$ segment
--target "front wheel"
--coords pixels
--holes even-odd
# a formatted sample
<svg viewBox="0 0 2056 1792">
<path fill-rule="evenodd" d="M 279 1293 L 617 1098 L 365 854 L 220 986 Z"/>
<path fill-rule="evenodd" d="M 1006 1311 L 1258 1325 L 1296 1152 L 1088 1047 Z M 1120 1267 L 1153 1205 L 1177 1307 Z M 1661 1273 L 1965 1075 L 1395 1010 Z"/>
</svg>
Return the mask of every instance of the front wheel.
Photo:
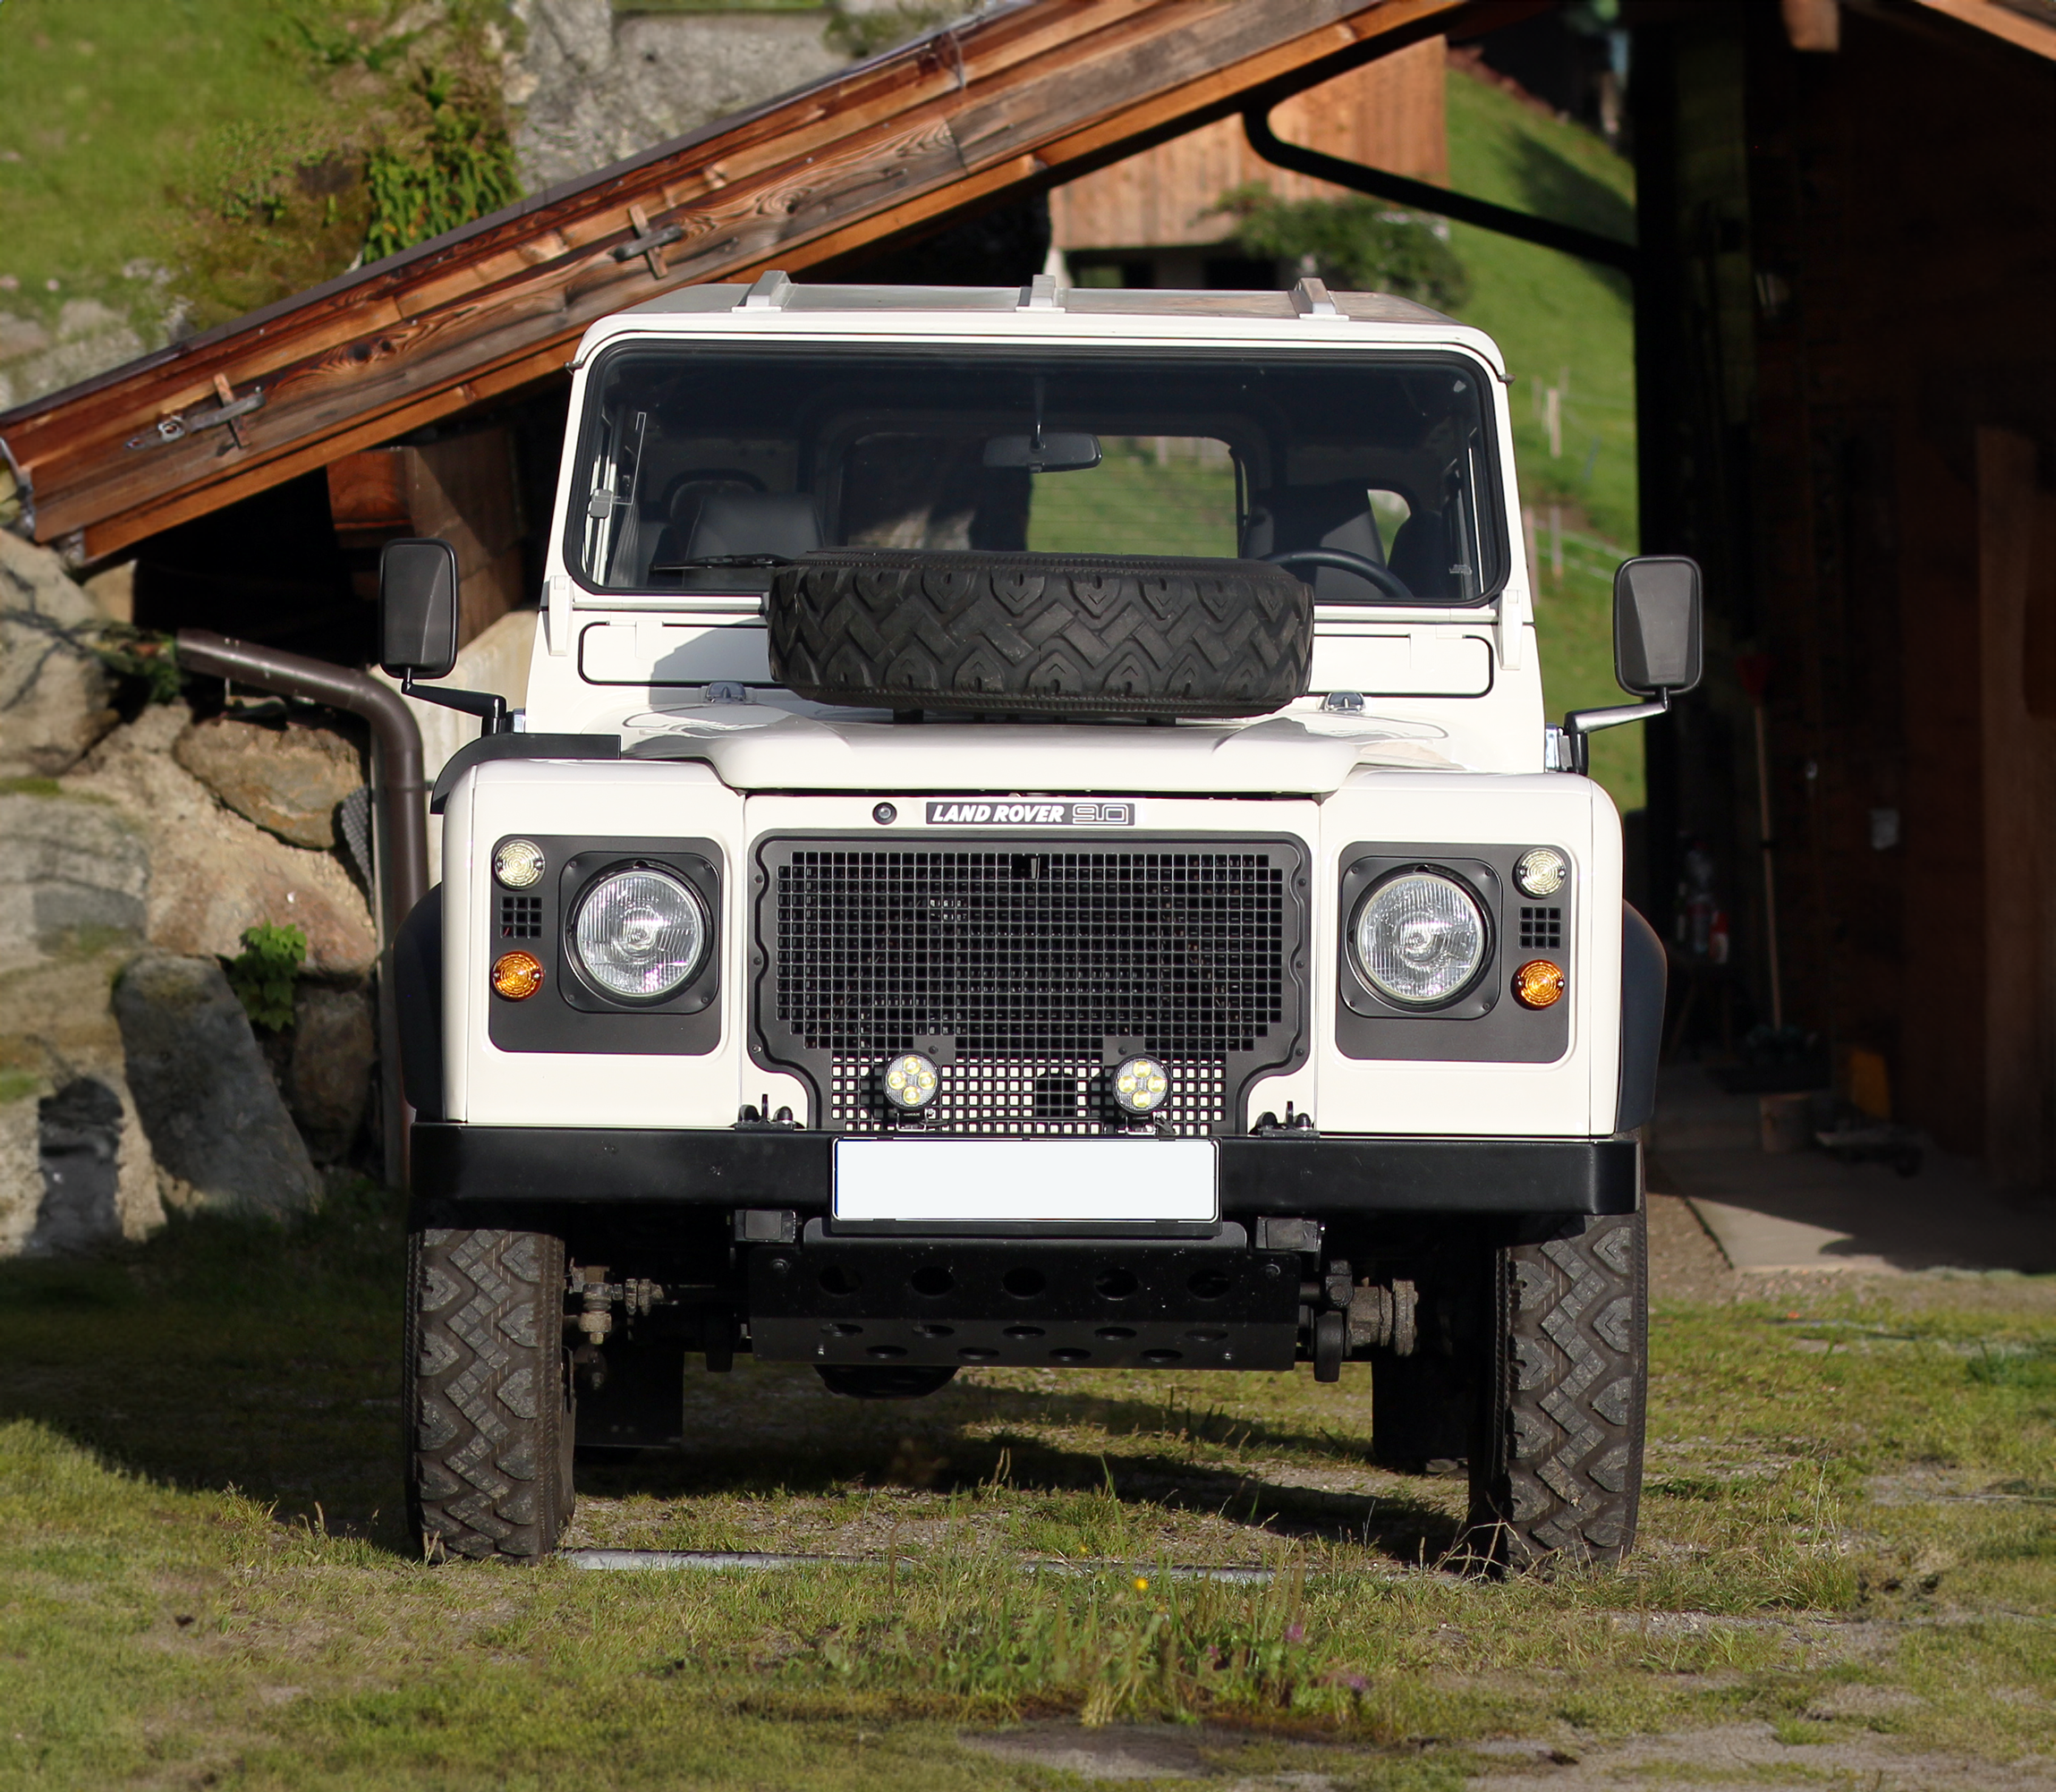
<svg viewBox="0 0 2056 1792">
<path fill-rule="evenodd" d="M 1523 1571 L 1553 1561 L 1579 1567 L 1618 1564 L 1634 1542 L 1643 1469 L 1647 1381 L 1647 1262 L 1645 1215 L 1635 1214 L 1564 1219 L 1538 1240 L 1501 1248 L 1495 1254 L 1480 1448 L 1473 1453 L 1470 1478 L 1471 1524 L 1476 1546 L 1504 1567 Z"/>
<path fill-rule="evenodd" d="M 572 1514 L 573 1420 L 564 1339 L 565 1258 L 562 1239 L 539 1233 L 427 1228 L 409 1236 L 403 1406 L 407 1428 L 408 1511 L 425 1555 L 534 1561 L 553 1550 Z"/>
</svg>

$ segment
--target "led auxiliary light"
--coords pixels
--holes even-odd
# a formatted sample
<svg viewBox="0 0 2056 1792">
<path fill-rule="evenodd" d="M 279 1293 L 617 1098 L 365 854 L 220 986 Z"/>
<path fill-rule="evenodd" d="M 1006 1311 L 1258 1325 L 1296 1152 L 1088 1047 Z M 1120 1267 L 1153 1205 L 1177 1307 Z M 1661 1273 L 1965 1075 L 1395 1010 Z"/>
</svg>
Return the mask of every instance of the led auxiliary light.
<svg viewBox="0 0 2056 1792">
<path fill-rule="evenodd" d="M 523 839 L 514 839 L 503 843 L 495 853 L 493 863 L 494 877 L 502 886 L 514 889 L 525 889 L 534 885 L 540 878 L 545 868 L 545 859 L 540 848 L 532 842 Z"/>
<path fill-rule="evenodd" d="M 1540 1010 L 1551 1006 L 1566 994 L 1567 981 L 1563 970 L 1554 963 L 1545 960 L 1536 960 L 1522 964 L 1515 973 L 1512 989 L 1516 1000 L 1528 1009 Z"/>
<path fill-rule="evenodd" d="M 1168 1074 L 1160 1063 L 1148 1057 L 1137 1056 L 1123 1060 L 1116 1069 L 1112 1084 L 1115 1101 L 1123 1111 L 1137 1117 L 1152 1113 L 1167 1101 L 1170 1088 Z"/>
<path fill-rule="evenodd" d="M 922 1054 L 909 1052 L 889 1061 L 882 1074 L 882 1087 L 887 1100 L 903 1112 L 916 1112 L 929 1105 L 939 1091 L 939 1072 L 934 1061 Z"/>
<path fill-rule="evenodd" d="M 1553 848 L 1539 847 L 1524 854 L 1515 865 L 1515 879 L 1521 891 L 1531 897 L 1542 898 L 1557 894 L 1565 882 L 1568 868 L 1564 855 Z"/>
<path fill-rule="evenodd" d="M 495 961 L 491 972 L 492 985 L 497 994 L 511 1001 L 526 1000 L 541 988 L 545 975 L 544 966 L 531 953 L 516 949 L 503 955 Z"/>
</svg>

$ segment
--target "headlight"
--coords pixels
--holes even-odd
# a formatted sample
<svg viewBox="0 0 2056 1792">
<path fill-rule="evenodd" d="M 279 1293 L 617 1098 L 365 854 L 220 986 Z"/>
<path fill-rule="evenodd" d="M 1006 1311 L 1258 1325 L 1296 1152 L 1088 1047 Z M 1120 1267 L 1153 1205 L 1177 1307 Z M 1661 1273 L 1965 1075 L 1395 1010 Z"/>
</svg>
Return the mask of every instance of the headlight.
<svg viewBox="0 0 2056 1792">
<path fill-rule="evenodd" d="M 1352 931 L 1359 969 L 1374 989 L 1395 1003 L 1415 1007 L 1436 1004 L 1457 996 L 1475 977 L 1486 955 L 1487 931 L 1483 913 L 1471 892 L 1452 878 L 1426 871 L 1393 876 L 1372 890 L 1360 904 Z"/>
<path fill-rule="evenodd" d="M 573 929 L 573 947 L 582 969 L 604 992 L 627 999 L 655 1000 L 675 991 L 699 967 L 709 933 L 707 912 L 698 894 L 676 876 L 658 870 L 639 868 L 616 872 L 597 880 L 582 897 Z"/>
</svg>

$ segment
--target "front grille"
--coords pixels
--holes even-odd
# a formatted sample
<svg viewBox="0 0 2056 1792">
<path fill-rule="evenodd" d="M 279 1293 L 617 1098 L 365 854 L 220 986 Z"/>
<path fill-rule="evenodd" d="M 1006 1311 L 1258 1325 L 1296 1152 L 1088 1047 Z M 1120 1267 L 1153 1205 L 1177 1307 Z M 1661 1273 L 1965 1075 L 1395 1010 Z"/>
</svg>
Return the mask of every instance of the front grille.
<svg viewBox="0 0 2056 1792">
<path fill-rule="evenodd" d="M 542 902 L 539 896 L 502 895 L 499 899 L 499 932 L 502 938 L 536 939 L 542 936 Z"/>
<path fill-rule="evenodd" d="M 1560 947 L 1563 940 L 1562 921 L 1563 911 L 1560 906 L 1540 906 L 1522 905 L 1519 910 L 1519 946 L 1525 949 L 1551 949 Z"/>
<path fill-rule="evenodd" d="M 1110 1049 L 1139 1048 L 1166 1062 L 1174 1089 L 1165 1117 L 1179 1134 L 1205 1134 L 1230 1125 L 1240 1089 L 1254 1069 L 1287 1063 L 1298 1048 L 1303 875 L 1297 846 L 1274 842 L 1175 843 L 1082 848 L 1024 840 L 921 851 L 796 840 L 767 844 L 759 938 L 769 962 L 760 992 L 760 1030 L 769 1055 L 812 1076 L 828 1128 L 869 1133 L 888 1124 L 874 1085 L 881 1062 L 900 1051 L 937 1043 L 947 1061 L 930 1125 L 945 1133 L 1044 1136 L 1098 1133 L 1109 1119 L 1105 1064 Z"/>
</svg>

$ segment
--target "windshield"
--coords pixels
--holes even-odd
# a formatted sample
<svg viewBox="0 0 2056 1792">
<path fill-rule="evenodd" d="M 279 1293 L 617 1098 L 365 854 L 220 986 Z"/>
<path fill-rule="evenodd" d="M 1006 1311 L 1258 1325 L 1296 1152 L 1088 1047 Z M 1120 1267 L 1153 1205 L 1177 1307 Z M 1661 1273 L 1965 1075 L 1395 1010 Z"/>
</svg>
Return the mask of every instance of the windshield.
<svg viewBox="0 0 2056 1792">
<path fill-rule="evenodd" d="M 1290 566 L 1324 604 L 1474 604 L 1496 591 L 1507 561 L 1480 369 L 1456 356 L 1262 356 L 1211 352 L 998 353 L 962 351 L 761 352 L 690 345 L 615 349 L 595 369 L 574 481 L 566 557 L 589 587 L 627 591 L 763 590 L 770 568 L 825 547 L 1270 559 Z"/>
</svg>

